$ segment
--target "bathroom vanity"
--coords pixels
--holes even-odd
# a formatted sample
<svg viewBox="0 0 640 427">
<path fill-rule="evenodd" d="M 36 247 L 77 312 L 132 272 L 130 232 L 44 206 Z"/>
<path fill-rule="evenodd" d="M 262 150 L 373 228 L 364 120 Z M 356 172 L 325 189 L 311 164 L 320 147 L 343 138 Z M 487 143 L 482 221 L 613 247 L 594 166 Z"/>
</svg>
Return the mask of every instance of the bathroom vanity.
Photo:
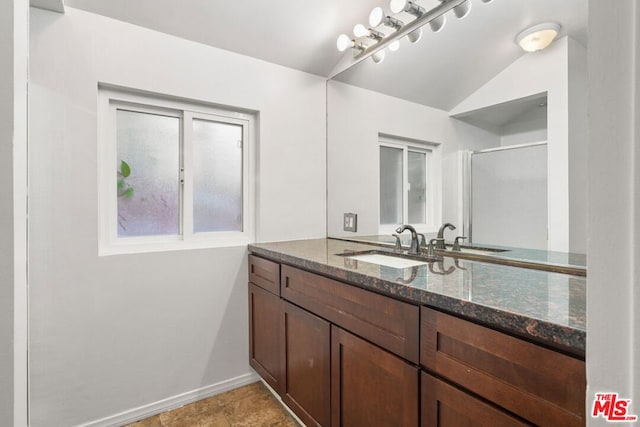
<svg viewBox="0 0 640 427">
<path fill-rule="evenodd" d="M 585 277 L 463 260 L 439 260 L 402 269 L 360 261 L 353 255 L 371 250 L 372 246 L 332 239 L 310 240 L 249 245 L 250 364 L 307 425 L 445 426 L 464 425 L 466 421 L 484 425 L 552 425 L 577 426 L 585 424 Z"/>
</svg>

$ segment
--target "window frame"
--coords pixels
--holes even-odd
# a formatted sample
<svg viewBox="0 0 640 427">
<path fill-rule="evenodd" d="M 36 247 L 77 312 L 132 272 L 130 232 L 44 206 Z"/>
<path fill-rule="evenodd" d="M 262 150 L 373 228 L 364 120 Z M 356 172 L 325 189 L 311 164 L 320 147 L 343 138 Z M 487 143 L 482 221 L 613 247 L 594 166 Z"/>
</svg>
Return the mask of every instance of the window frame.
<svg viewBox="0 0 640 427">
<path fill-rule="evenodd" d="M 221 107 L 189 100 L 176 99 L 165 96 L 99 86 L 98 91 L 98 146 L 99 256 L 132 253 L 154 252 L 188 249 L 242 246 L 254 241 L 255 221 L 254 217 L 255 125 L 256 119 L 255 114 L 234 108 Z M 180 118 L 179 163 L 176 167 L 180 168 L 179 197 L 179 235 L 119 237 L 117 230 L 117 168 L 112 166 L 117 164 L 117 124 L 116 115 L 118 109 Z M 192 123 L 194 119 L 225 123 L 242 126 L 242 231 L 210 232 L 193 233 L 194 209 L 193 203 L 194 191 Z"/>
<path fill-rule="evenodd" d="M 433 166 L 436 146 L 429 143 L 422 143 L 412 140 L 406 140 L 403 138 L 384 136 L 380 135 L 378 147 L 378 171 L 380 171 L 380 147 L 386 147 L 402 150 L 402 198 L 403 202 L 402 211 L 402 218 L 403 224 L 411 224 L 418 232 L 431 232 L 436 228 L 435 221 L 436 211 L 435 206 L 437 199 L 435 192 L 436 180 L 436 171 Z M 408 195 L 409 191 L 408 168 L 408 152 L 414 152 L 425 154 L 426 181 L 425 186 L 426 200 L 425 223 L 409 223 L 408 218 Z M 378 226 L 379 234 L 392 234 L 400 224 L 381 224 L 381 209 L 380 188 L 381 176 L 378 176 Z"/>
</svg>

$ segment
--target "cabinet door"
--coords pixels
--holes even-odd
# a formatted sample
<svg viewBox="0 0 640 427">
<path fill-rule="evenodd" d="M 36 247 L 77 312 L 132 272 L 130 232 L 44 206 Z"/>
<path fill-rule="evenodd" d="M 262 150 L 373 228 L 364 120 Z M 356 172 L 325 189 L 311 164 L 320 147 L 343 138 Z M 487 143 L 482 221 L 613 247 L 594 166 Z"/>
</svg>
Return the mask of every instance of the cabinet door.
<svg viewBox="0 0 640 427">
<path fill-rule="evenodd" d="M 489 404 L 482 401 L 430 375 L 423 372 L 421 380 L 421 403 L 422 407 L 421 420 L 421 427 L 457 427 L 484 426 L 489 427 L 512 426 L 526 426 L 530 425 Z"/>
<path fill-rule="evenodd" d="M 331 332 L 332 340 L 331 355 L 332 369 L 331 397 L 332 401 L 332 426 L 364 427 L 377 426 L 381 427 L 418 426 L 418 368 L 368 342 L 333 325 Z"/>
<path fill-rule="evenodd" d="M 582 427 L 585 423 L 585 404 L 586 382 L 584 361 L 542 347 L 537 345 L 438 311 L 421 307 L 421 364 L 429 370 L 499 406 L 537 425 L 547 425 L 569 427 Z"/>
<path fill-rule="evenodd" d="M 250 364 L 267 383 L 275 390 L 280 392 L 281 363 L 280 356 L 280 329 L 281 303 L 279 297 L 249 282 L 249 308 Z"/>
<path fill-rule="evenodd" d="M 283 400 L 300 418 L 308 426 L 316 425 L 323 426 L 330 426 L 330 323 L 312 314 L 289 303 L 283 301 L 282 334 L 283 338 L 281 350 L 282 358 L 282 365 L 284 370 L 282 396 Z"/>
</svg>

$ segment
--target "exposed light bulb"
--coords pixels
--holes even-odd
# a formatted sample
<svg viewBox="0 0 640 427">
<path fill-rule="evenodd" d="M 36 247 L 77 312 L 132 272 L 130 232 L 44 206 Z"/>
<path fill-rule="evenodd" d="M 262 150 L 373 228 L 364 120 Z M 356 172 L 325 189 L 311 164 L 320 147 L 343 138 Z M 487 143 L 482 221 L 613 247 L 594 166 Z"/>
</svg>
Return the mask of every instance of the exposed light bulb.
<svg viewBox="0 0 640 427">
<path fill-rule="evenodd" d="M 399 13 L 405 10 L 406 6 L 407 6 L 408 0 L 391 0 L 390 4 L 390 8 L 393 13 Z"/>
<path fill-rule="evenodd" d="M 430 21 L 429 25 L 432 31 L 437 33 L 443 29 L 446 23 L 446 17 L 443 15 L 441 15 L 436 18 Z"/>
<path fill-rule="evenodd" d="M 384 17 L 384 12 L 382 8 L 380 7 L 375 7 L 371 12 L 369 16 L 369 22 L 370 26 L 375 28 L 381 24 Z"/>
<path fill-rule="evenodd" d="M 460 19 L 464 18 L 469 12 L 471 8 L 471 2 L 467 0 L 467 1 L 464 2 L 453 8 L 454 13 L 457 18 Z"/>
<path fill-rule="evenodd" d="M 422 35 L 422 28 L 418 28 L 418 29 L 413 31 L 407 35 L 408 40 L 412 43 L 416 43 L 421 39 Z"/>
<path fill-rule="evenodd" d="M 385 56 L 385 52 L 384 50 L 380 50 L 380 51 L 374 53 L 371 57 L 374 63 L 378 64 L 379 63 L 380 63 L 384 60 Z"/>
<path fill-rule="evenodd" d="M 341 52 L 342 52 L 349 48 L 353 46 L 353 42 L 351 38 L 347 35 L 346 34 L 342 34 L 338 36 L 337 43 L 336 42 L 337 49 Z"/>
<path fill-rule="evenodd" d="M 353 33 L 355 37 L 365 37 L 369 35 L 369 30 L 362 24 L 356 24 L 353 29 Z"/>
<path fill-rule="evenodd" d="M 400 48 L 400 44 L 399 40 L 395 40 L 388 45 L 389 50 L 394 52 L 398 50 Z"/>
<path fill-rule="evenodd" d="M 424 8 L 411 1 L 407 0 L 391 0 L 390 6 L 391 12 L 396 13 L 405 12 L 413 15 L 417 17 L 422 16 L 426 11 Z"/>
</svg>

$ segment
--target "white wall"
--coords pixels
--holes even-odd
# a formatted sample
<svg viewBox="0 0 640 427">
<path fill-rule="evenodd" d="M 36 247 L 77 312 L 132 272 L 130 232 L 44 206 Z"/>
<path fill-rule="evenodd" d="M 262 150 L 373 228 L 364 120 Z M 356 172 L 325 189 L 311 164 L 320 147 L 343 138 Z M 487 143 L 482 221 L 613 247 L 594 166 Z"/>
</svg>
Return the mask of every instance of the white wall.
<svg viewBox="0 0 640 427">
<path fill-rule="evenodd" d="M 547 130 L 548 150 L 548 181 L 553 184 L 549 186 L 548 201 L 549 250 L 566 251 L 573 249 L 584 253 L 585 241 L 585 235 L 579 236 L 572 234 L 576 242 L 571 242 L 570 223 L 574 220 L 583 224 L 575 226 L 574 231 L 584 229 L 585 217 L 579 214 L 574 218 L 570 218 L 570 203 L 574 202 L 573 212 L 586 211 L 584 199 L 579 196 L 570 200 L 571 183 L 569 163 L 570 147 L 574 147 L 576 151 L 580 149 L 574 142 L 573 136 L 576 131 L 576 139 L 583 135 L 583 131 L 572 129 L 571 125 L 584 126 L 586 120 L 584 107 L 578 110 L 583 117 L 579 117 L 576 111 L 569 116 L 570 98 L 575 94 L 569 90 L 576 90 L 585 79 L 586 67 L 570 66 L 570 57 L 578 63 L 580 55 L 584 56 L 584 48 L 574 41 L 566 37 L 554 42 L 548 49 L 532 54 L 524 55 L 452 110 L 450 115 L 456 115 L 466 112 L 544 92 L 548 93 L 548 126 Z M 571 170 L 582 175 L 573 177 L 573 182 L 585 182 L 587 169 L 576 167 Z M 569 81 L 576 79 L 576 83 L 569 85 Z M 574 54 L 573 50 L 580 50 L 579 54 Z M 584 94 L 577 99 L 584 100 Z M 586 92 L 583 83 L 582 93 Z M 570 72 L 577 74 L 570 76 Z"/>
<path fill-rule="evenodd" d="M 69 8 L 63 16 L 32 8 L 31 15 L 29 152 L 30 206 L 30 335 L 31 425 L 52 427 L 75 425 L 103 418 L 114 424 L 151 408 L 114 417 L 118 413 L 199 389 L 204 393 L 230 386 L 227 380 L 249 380 L 248 352 L 246 247 L 98 257 L 97 190 L 97 84 L 101 82 L 259 111 L 259 128 L 256 218 L 258 240 L 308 238 L 325 236 L 325 82 L 322 78 Z"/>
<path fill-rule="evenodd" d="M 26 173 L 27 101 L 26 86 L 27 82 L 28 6 L 25 2 L 0 0 L 0 77 L 0 161 L 0 181 L 2 185 L 0 192 L 0 264 L 0 421 L 3 425 L 25 426 L 27 422 L 27 348 L 26 255 Z"/>
<path fill-rule="evenodd" d="M 14 234 L 13 221 L 13 149 L 14 106 L 13 99 L 14 86 L 13 71 L 14 58 L 13 17 L 13 2 L 8 0 L 1 0 L 0 8 L 3 12 L 0 16 L 0 73 L 3 77 L 0 81 L 0 180 L 2 187 L 0 194 L 0 233 L 3 237 L 0 241 L 0 419 L 8 420 L 9 424 L 13 424 L 13 364 L 14 306 L 13 302 L 14 290 L 13 238 Z"/>
<path fill-rule="evenodd" d="M 605 1 L 589 0 L 589 42 L 588 61 L 589 91 L 588 196 L 589 200 L 588 221 L 589 238 L 588 242 L 587 331 L 587 415 L 591 411 L 595 392 L 619 392 L 621 398 L 632 399 L 630 413 L 640 416 L 640 290 L 640 209 L 640 120 L 638 114 L 640 103 L 639 77 L 640 73 L 640 5 L 634 0 Z M 602 418 L 588 420 L 588 426 L 610 425 Z"/>
<path fill-rule="evenodd" d="M 329 81 L 327 88 L 327 104 L 328 118 L 327 145 L 328 227 L 327 232 L 329 236 L 347 236 L 355 234 L 343 231 L 343 213 L 349 212 L 358 213 L 358 235 L 377 235 L 379 226 L 379 152 L 378 133 L 441 144 L 434 154 L 433 167 L 439 168 L 448 142 L 446 138 L 449 120 L 446 112 L 335 81 Z M 443 184 L 437 184 L 437 205 L 438 207 Z M 436 225 L 441 221 L 441 212 L 436 212 Z"/>
<path fill-rule="evenodd" d="M 587 163 L 589 134 L 588 95 L 589 91 L 587 77 L 587 49 L 574 40 L 569 39 L 568 59 L 569 73 L 568 89 L 569 93 L 569 199 L 569 251 L 577 253 L 587 253 L 587 187 L 585 183 L 588 173 Z"/>
</svg>

